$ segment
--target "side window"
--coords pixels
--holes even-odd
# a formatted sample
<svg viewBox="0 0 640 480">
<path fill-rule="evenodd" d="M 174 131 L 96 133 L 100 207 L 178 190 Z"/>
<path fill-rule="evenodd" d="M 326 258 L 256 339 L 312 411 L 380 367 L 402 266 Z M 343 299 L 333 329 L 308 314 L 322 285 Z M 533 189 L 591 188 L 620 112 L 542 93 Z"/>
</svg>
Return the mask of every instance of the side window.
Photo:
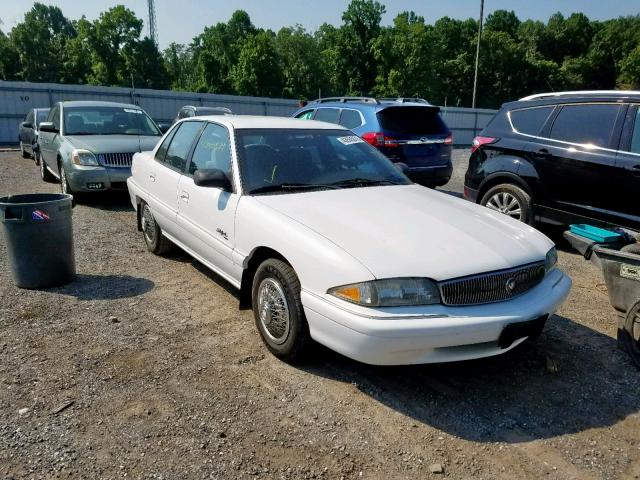
<svg viewBox="0 0 640 480">
<path fill-rule="evenodd" d="M 155 159 L 160 162 L 164 162 L 165 160 L 166 154 L 172 139 L 179 127 L 172 129 L 166 136 L 157 150 L 155 155 Z"/>
<path fill-rule="evenodd" d="M 531 135 L 538 135 L 544 125 L 554 109 L 553 105 L 548 107 L 541 107 L 516 110 L 510 112 L 510 117 L 514 128 L 520 133 Z"/>
<path fill-rule="evenodd" d="M 189 121 L 183 123 L 178 127 L 177 131 L 173 136 L 165 157 L 164 162 L 175 169 L 181 171 L 185 170 L 187 160 L 187 156 L 196 136 L 202 127 L 202 122 L 195 122 Z"/>
<path fill-rule="evenodd" d="M 587 105 L 565 105 L 556 118 L 550 133 L 552 139 L 581 144 L 591 144 L 602 147 L 608 147 L 611 135 L 620 107 L 619 105 L 609 104 L 589 104 Z"/>
<path fill-rule="evenodd" d="M 332 123 L 338 123 L 338 118 L 340 110 L 336 108 L 318 108 L 315 115 L 314 120 L 322 121 Z"/>
<path fill-rule="evenodd" d="M 296 116 L 296 118 L 306 120 L 312 119 L 313 118 L 314 110 L 307 110 L 303 112 L 302 112 Z"/>
<path fill-rule="evenodd" d="M 230 176 L 231 172 L 231 152 L 229 142 L 229 135 L 226 128 L 217 124 L 209 123 L 204 130 L 195 148 L 189 167 L 189 173 L 194 174 L 197 170 L 204 169 L 218 169 L 226 173 Z"/>
<path fill-rule="evenodd" d="M 339 124 L 349 129 L 357 128 L 362 125 L 362 122 L 359 111 L 348 109 L 343 109 L 340 118 Z"/>
<path fill-rule="evenodd" d="M 60 129 L 60 108 L 57 104 L 50 112 L 48 119 L 49 122 L 52 122 L 55 128 Z"/>
<path fill-rule="evenodd" d="M 25 119 L 25 122 L 32 123 L 33 125 L 34 121 L 34 112 L 32 109 L 27 115 Z"/>
<path fill-rule="evenodd" d="M 632 135 L 630 147 L 630 151 L 634 153 L 640 154 L 640 107 L 637 112 L 635 117 L 634 128 Z"/>
</svg>

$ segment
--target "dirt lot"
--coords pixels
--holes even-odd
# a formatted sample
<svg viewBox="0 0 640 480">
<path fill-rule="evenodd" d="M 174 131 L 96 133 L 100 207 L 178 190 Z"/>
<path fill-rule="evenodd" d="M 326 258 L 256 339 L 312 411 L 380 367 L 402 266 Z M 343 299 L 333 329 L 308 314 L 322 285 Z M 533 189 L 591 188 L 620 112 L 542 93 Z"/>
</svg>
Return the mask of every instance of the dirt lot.
<svg viewBox="0 0 640 480">
<path fill-rule="evenodd" d="M 559 264 L 575 280 L 572 294 L 536 343 L 528 342 L 506 355 L 486 360 L 444 365 L 384 368 L 362 365 L 319 347 L 309 364 L 293 367 L 274 359 L 261 344 L 250 311 L 238 311 L 234 289 L 185 255 L 158 258 L 147 252 L 135 225 L 135 215 L 124 197 L 102 197 L 74 209 L 74 222 L 78 279 L 66 287 L 40 291 L 21 291 L 11 284 L 3 239 L 0 243 L 0 478 L 141 478 L 412 479 L 416 478 L 515 479 L 640 479 L 640 374 L 616 347 L 613 315 L 599 271 L 577 255 L 561 250 Z M 58 185 L 41 183 L 36 166 L 15 153 L 0 153 L 0 194 L 58 191 Z M 460 193 L 466 152 L 456 152 L 456 177 L 445 189 Z M 431 473 L 439 463 L 445 473 Z M 555 374 L 547 366 L 549 361 L 558 368 Z"/>
</svg>

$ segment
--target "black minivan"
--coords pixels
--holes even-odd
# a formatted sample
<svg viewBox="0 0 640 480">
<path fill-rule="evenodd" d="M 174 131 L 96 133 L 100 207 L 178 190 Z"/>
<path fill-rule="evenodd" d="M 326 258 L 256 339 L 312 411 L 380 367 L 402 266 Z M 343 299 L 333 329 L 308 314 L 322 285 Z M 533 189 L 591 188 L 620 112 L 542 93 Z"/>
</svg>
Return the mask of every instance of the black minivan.
<svg viewBox="0 0 640 480">
<path fill-rule="evenodd" d="M 585 91 L 533 95 L 504 105 L 478 137 L 474 139 L 465 180 L 464 194 L 466 198 L 530 224 L 540 221 L 563 225 L 571 223 L 588 223 L 601 226 L 620 226 L 640 231 L 640 92 L 624 91 Z"/>
</svg>

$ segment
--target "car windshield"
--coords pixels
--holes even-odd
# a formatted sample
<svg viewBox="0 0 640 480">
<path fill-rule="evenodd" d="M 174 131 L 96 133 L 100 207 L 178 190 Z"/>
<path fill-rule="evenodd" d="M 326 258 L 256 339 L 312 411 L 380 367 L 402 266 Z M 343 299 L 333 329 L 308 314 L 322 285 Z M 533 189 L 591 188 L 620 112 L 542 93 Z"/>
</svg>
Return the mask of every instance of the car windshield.
<svg viewBox="0 0 640 480">
<path fill-rule="evenodd" d="M 349 188 L 382 185 L 404 185 L 412 183 L 398 168 L 381 153 L 348 130 L 282 129 L 237 129 L 236 133 L 240 168 L 244 187 L 250 195 L 270 192 L 283 193 L 321 189 Z"/>
<path fill-rule="evenodd" d="M 138 108 L 99 106 L 85 106 L 81 107 L 65 107 L 64 112 L 64 135 L 135 135 L 160 136 L 161 132 L 145 112 Z"/>
</svg>

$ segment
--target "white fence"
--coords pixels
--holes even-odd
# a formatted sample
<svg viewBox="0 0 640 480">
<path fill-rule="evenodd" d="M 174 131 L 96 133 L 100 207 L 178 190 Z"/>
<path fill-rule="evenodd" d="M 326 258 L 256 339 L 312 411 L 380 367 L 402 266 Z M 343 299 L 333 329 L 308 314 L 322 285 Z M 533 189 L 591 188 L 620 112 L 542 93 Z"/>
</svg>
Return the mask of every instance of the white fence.
<svg viewBox="0 0 640 480">
<path fill-rule="evenodd" d="M 169 122 L 174 118 L 178 110 L 184 105 L 215 106 L 229 107 L 235 114 L 290 116 L 297 108 L 297 100 L 280 99 L 159 90 L 43 83 L 0 81 L 0 144 L 15 145 L 18 141 L 18 126 L 30 108 L 47 107 L 58 101 L 67 100 L 97 100 L 133 103 L 141 106 L 153 118 L 159 122 Z M 469 145 L 474 136 L 487 124 L 495 112 L 495 110 L 442 107 L 443 117 L 454 134 L 454 144 L 459 145 Z"/>
</svg>

